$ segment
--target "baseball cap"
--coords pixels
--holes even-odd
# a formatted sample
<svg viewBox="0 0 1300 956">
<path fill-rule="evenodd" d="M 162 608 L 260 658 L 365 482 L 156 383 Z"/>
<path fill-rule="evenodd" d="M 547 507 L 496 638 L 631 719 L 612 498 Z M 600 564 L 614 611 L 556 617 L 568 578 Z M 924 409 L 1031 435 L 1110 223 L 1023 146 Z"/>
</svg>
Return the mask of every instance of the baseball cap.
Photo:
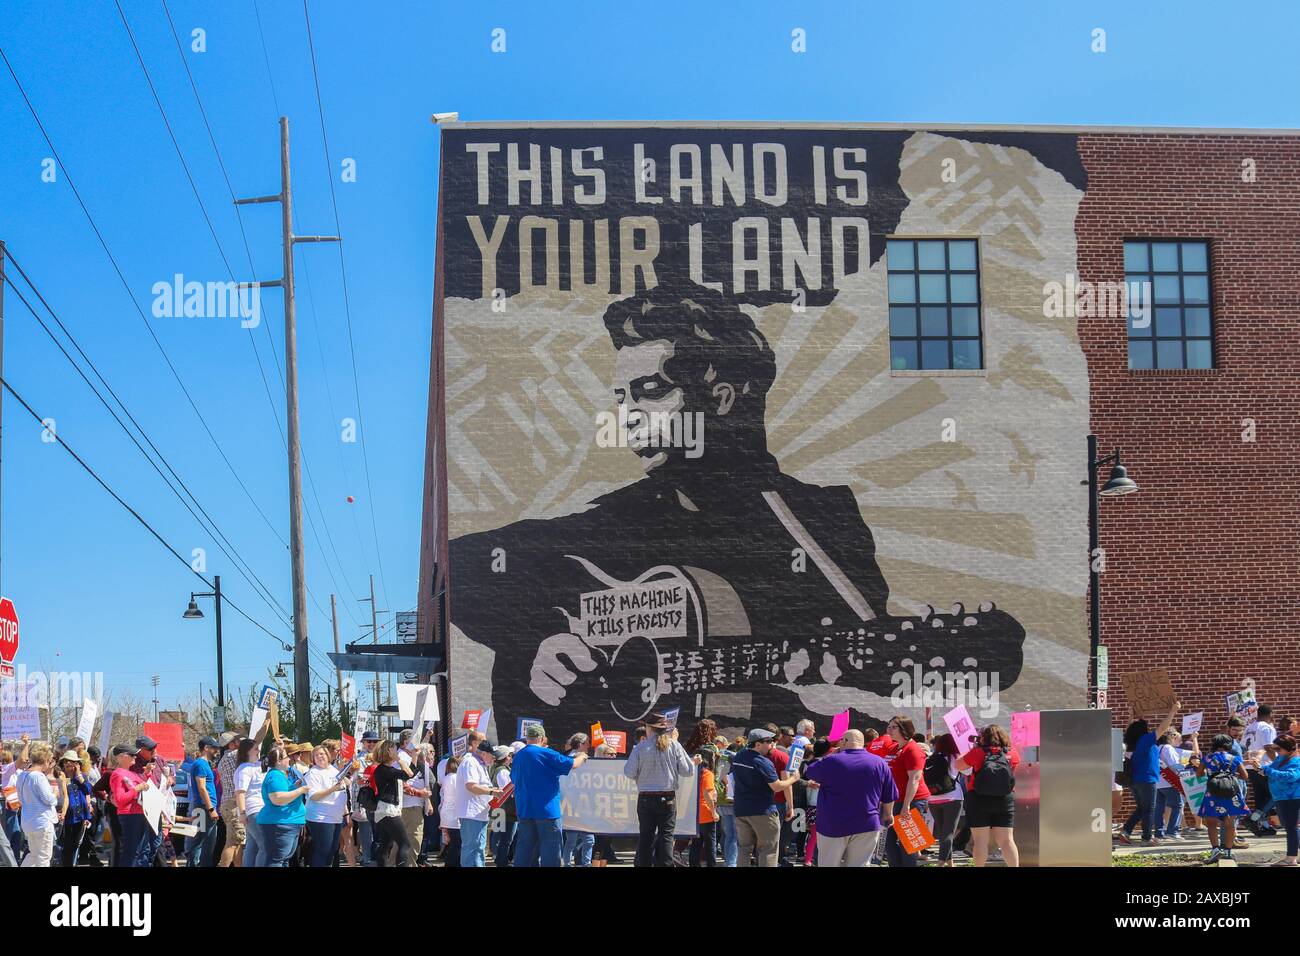
<svg viewBox="0 0 1300 956">
<path fill-rule="evenodd" d="M 135 751 L 130 747 L 124 744 L 113 745 L 111 752 L 112 756 L 127 755 L 133 754 Z"/>
<path fill-rule="evenodd" d="M 227 747 L 233 742 L 238 739 L 239 735 L 233 732 L 228 731 L 221 734 L 218 738 L 218 746 L 223 749 Z"/>
<path fill-rule="evenodd" d="M 479 742 L 477 746 L 477 750 L 494 755 L 495 747 L 486 740 L 484 740 Z"/>
<path fill-rule="evenodd" d="M 377 742 L 380 740 L 380 736 L 377 731 L 372 730 L 368 730 L 363 733 L 362 738 L 361 737 L 362 742 Z"/>
<path fill-rule="evenodd" d="M 771 731 L 761 728 L 756 728 L 749 731 L 747 738 L 748 743 L 751 745 L 757 742 L 774 739 L 775 735 Z"/>
<path fill-rule="evenodd" d="M 135 750 L 143 749 L 156 750 L 158 745 L 153 739 L 147 736 L 141 736 L 136 738 L 135 743 Z"/>
<path fill-rule="evenodd" d="M 512 754 L 514 751 L 511 746 L 505 745 L 499 745 L 491 749 L 495 759 L 501 760 Z"/>
<path fill-rule="evenodd" d="M 517 753 L 525 747 L 526 743 L 521 740 L 512 742 L 509 748 L 513 753 Z"/>
<path fill-rule="evenodd" d="M 220 749 L 221 746 L 218 741 L 210 736 L 204 736 L 199 738 L 198 743 L 199 748 L 210 747 L 216 749 Z"/>
<path fill-rule="evenodd" d="M 545 731 L 543 725 L 539 724 L 528 724 L 525 729 L 525 735 L 527 739 L 540 739 L 545 737 Z"/>
<path fill-rule="evenodd" d="M 80 763 L 80 757 L 76 751 L 69 749 L 60 757 L 60 763 L 67 761 L 72 761 Z"/>
</svg>

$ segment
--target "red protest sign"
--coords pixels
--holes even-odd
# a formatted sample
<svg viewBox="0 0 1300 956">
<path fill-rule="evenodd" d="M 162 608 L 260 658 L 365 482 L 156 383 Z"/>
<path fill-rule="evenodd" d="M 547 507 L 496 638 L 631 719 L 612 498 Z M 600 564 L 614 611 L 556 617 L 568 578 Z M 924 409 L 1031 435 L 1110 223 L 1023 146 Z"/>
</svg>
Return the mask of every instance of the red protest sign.
<svg viewBox="0 0 1300 956">
<path fill-rule="evenodd" d="M 513 793 L 514 789 L 514 783 L 510 782 L 503 788 L 502 793 L 492 799 L 489 805 L 491 809 L 495 810 L 502 806 L 506 800 L 508 800 Z"/>
<path fill-rule="evenodd" d="M 590 743 L 594 746 L 599 746 L 605 743 L 605 736 L 602 729 L 601 724 L 598 722 L 591 725 Z"/>
<path fill-rule="evenodd" d="M 893 823 L 893 827 L 906 854 L 910 855 L 932 845 L 936 842 L 919 811 L 912 807 L 906 816 L 895 816 Z"/>
<path fill-rule="evenodd" d="M 159 745 L 155 751 L 156 756 L 166 761 L 180 763 L 184 761 L 185 753 L 183 739 L 183 726 L 178 723 L 155 723 L 147 722 L 142 725 L 142 734 L 151 738 Z"/>
<path fill-rule="evenodd" d="M 339 756 L 341 761 L 347 762 L 352 760 L 355 754 L 356 742 L 354 737 L 345 733 L 341 733 L 340 738 L 340 745 Z"/>
<path fill-rule="evenodd" d="M 0 665 L 6 674 L 12 676 L 12 667 L 19 645 L 19 621 L 13 601 L 6 597 L 0 597 Z"/>
<path fill-rule="evenodd" d="M 465 710 L 461 726 L 461 729 L 476 730 L 482 710 Z"/>
<path fill-rule="evenodd" d="M 604 744 L 615 753 L 620 754 L 627 754 L 627 736 L 625 731 L 603 731 L 603 736 Z"/>
</svg>

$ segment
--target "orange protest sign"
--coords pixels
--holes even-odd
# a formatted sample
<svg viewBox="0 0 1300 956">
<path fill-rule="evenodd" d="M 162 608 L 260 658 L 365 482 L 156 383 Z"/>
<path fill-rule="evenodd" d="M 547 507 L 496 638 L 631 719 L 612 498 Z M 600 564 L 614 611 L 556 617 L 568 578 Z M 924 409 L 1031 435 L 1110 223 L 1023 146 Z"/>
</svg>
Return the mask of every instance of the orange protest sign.
<svg viewBox="0 0 1300 956">
<path fill-rule="evenodd" d="M 599 746 L 605 743 L 605 739 L 601 724 L 598 722 L 591 725 L 591 731 L 590 738 L 592 746 Z"/>
<path fill-rule="evenodd" d="M 913 807 L 906 816 L 895 816 L 893 823 L 893 827 L 906 854 L 910 855 L 932 845 L 936 842 L 934 836 L 927 826 L 920 812 Z"/>
</svg>

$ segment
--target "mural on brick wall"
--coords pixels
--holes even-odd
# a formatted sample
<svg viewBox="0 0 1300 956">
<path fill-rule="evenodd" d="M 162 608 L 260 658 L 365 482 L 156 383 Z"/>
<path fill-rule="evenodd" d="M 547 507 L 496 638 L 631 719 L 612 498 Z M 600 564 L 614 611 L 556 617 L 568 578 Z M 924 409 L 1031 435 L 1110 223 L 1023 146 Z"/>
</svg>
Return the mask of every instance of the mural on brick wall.
<svg viewBox="0 0 1300 956">
<path fill-rule="evenodd" d="M 452 711 L 492 707 L 494 736 L 509 740 L 520 717 L 541 718 L 554 739 L 590 726 L 629 727 L 648 712 L 679 708 L 683 723 L 707 715 L 729 730 L 811 715 L 822 727 L 847 708 L 857 726 L 961 703 L 987 721 L 1024 706 L 1080 706 L 1086 669 L 1086 511 L 1077 476 L 1088 419 L 1086 370 L 1072 320 L 1044 318 L 1043 285 L 1074 271 L 1074 216 L 1084 187 L 1072 137 L 1058 134 L 938 133 L 861 129 L 456 128 L 443 134 L 440 335 L 444 361 Z M 914 297 L 930 302 L 922 259 L 946 244 L 890 246 L 889 238 L 975 240 L 950 249 L 942 304 L 948 373 L 917 369 L 935 326 L 905 325 L 908 306 L 891 315 L 890 269 L 909 268 Z M 938 314 L 913 302 L 915 324 Z M 957 266 L 971 271 L 959 293 Z"/>
</svg>

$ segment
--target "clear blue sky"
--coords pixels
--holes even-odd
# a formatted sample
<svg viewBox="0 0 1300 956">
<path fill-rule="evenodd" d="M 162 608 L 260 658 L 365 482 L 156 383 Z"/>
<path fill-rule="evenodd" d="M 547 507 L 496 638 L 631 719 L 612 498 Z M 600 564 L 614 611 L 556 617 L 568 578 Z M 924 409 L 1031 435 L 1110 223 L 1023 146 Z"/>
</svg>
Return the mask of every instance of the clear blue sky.
<svg viewBox="0 0 1300 956">
<path fill-rule="evenodd" d="M 308 585 L 323 606 L 338 589 L 343 640 L 358 636 L 368 573 L 380 574 L 369 510 L 373 504 L 383 568 L 380 605 L 397 611 L 415 606 L 433 280 L 438 138 L 428 114 L 456 109 L 464 119 L 719 119 L 1300 127 L 1296 4 L 1261 3 L 1238 9 L 1205 1 L 964 3 L 802 2 L 419 2 L 376 4 L 311 0 L 312 24 L 346 255 L 357 367 L 373 488 L 366 487 L 360 445 L 339 443 L 338 418 L 357 415 L 337 252 L 332 246 L 301 246 L 298 253 L 300 362 L 304 447 L 321 509 L 308 486 L 306 502 L 323 545 L 307 530 Z M 149 697 L 149 675 L 161 674 L 163 707 L 214 682 L 212 626 L 179 617 L 196 580 L 5 397 L 2 588 L 19 606 L 27 666 L 104 672 L 108 685 Z M 0 40 L 139 301 L 149 310 L 152 285 L 177 273 L 202 281 L 228 278 L 112 2 L 8 0 L 0 11 Z M 56 184 L 41 182 L 41 160 L 50 154 L 6 70 L 0 72 L 0 235 L 167 458 L 282 606 L 290 607 L 288 553 L 229 474 L 167 368 L 60 173 Z M 295 192 L 300 234 L 335 231 L 301 2 L 258 0 L 271 60 L 269 78 L 252 0 L 168 0 L 236 193 L 255 196 L 278 191 L 277 106 L 292 122 Z M 286 640 L 290 634 L 147 465 L 11 293 L 6 298 L 4 375 L 87 461 L 185 555 L 202 546 L 233 600 Z M 277 427 L 244 330 L 232 319 L 161 319 L 152 325 L 245 484 L 280 536 L 287 538 L 286 462 Z M 200 119 L 160 0 L 121 0 L 227 257 L 241 279 L 249 265 L 226 187 Z M 288 657 L 265 635 L 231 612 L 225 627 L 227 684 L 247 685 Z M 259 277 L 279 275 L 278 206 L 247 209 L 244 221 Z M 321 650 L 330 644 L 329 618 L 309 601 L 310 639 Z M 271 290 L 263 301 L 277 350 L 282 348 L 280 296 Z M 274 391 L 279 387 L 263 328 L 254 338 Z M 189 53 L 190 30 L 206 29 L 207 52 Z M 356 159 L 357 182 L 338 182 L 338 163 Z M 793 29 L 806 30 L 807 53 L 791 52 Z M 1106 29 L 1106 53 L 1092 53 L 1092 30 Z M 506 53 L 490 51 L 493 29 L 506 30 Z"/>
</svg>

